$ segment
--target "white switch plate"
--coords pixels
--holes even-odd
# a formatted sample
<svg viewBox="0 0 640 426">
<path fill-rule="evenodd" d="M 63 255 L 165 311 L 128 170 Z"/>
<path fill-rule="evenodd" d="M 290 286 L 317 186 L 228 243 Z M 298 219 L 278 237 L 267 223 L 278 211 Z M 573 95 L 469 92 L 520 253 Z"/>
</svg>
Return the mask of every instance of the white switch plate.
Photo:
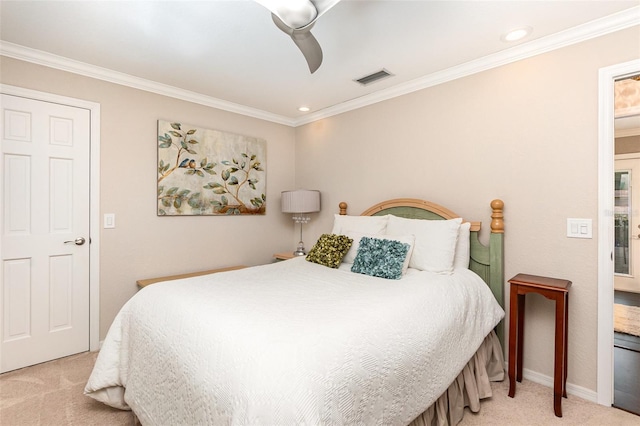
<svg viewBox="0 0 640 426">
<path fill-rule="evenodd" d="M 115 228 L 115 214 L 111 213 L 107 213 L 109 214 L 104 214 L 104 226 L 103 224 L 104 229 L 108 229 Z"/>
<path fill-rule="evenodd" d="M 567 218 L 567 237 L 574 238 L 585 238 L 589 239 L 592 238 L 592 219 L 572 218 Z"/>
</svg>

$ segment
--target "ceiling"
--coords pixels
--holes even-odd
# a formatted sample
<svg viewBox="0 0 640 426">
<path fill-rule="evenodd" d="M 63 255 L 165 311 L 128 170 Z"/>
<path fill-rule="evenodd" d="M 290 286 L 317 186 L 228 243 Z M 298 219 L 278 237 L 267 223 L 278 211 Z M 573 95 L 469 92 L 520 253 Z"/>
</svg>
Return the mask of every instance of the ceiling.
<svg viewBox="0 0 640 426">
<path fill-rule="evenodd" d="M 312 32 L 324 50 L 324 60 L 319 70 L 311 75 L 303 57 L 289 37 L 276 28 L 267 9 L 253 1 L 2 1 L 0 5 L 0 54 L 10 56 L 194 101 L 290 125 L 295 125 L 462 76 L 570 43 L 640 23 L 640 1 L 458 1 L 342 0 L 318 20 Z M 527 39 L 509 44 L 500 39 L 506 31 L 524 26 L 534 29 Z M 353 81 L 384 68 L 395 75 L 363 87 Z M 306 114 L 297 110 L 303 104 L 311 109 Z"/>
</svg>

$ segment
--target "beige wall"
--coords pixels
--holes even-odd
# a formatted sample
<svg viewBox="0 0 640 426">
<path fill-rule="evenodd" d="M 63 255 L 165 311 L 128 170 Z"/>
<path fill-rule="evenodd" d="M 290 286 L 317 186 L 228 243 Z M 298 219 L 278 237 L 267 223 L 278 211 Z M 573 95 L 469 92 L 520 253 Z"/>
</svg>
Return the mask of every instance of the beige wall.
<svg viewBox="0 0 640 426">
<path fill-rule="evenodd" d="M 227 112 L 3 57 L 0 70 L 1 83 L 97 102 L 101 107 L 101 185 L 100 213 L 115 213 L 117 228 L 100 230 L 100 340 L 104 337 L 118 310 L 138 290 L 134 281 L 138 279 L 239 264 L 251 265 L 270 262 L 272 253 L 294 247 L 292 234 L 294 229 L 291 219 L 280 212 L 280 190 L 292 189 L 294 181 L 294 130 L 290 127 Z M 267 140 L 267 212 L 266 216 L 224 217 L 156 217 L 157 119 L 185 122 L 203 127 L 263 138 Z"/>
<path fill-rule="evenodd" d="M 322 190 L 325 202 L 321 217 L 309 225 L 308 240 L 331 227 L 332 217 L 340 201 L 348 201 L 351 214 L 358 214 L 380 200 L 401 197 L 423 198 L 443 205 L 467 218 L 490 223 L 490 200 L 501 197 L 505 203 L 506 279 L 520 272 L 573 280 L 570 298 L 568 382 L 595 391 L 597 350 L 597 297 L 598 69 L 638 58 L 640 51 L 640 29 L 636 27 L 612 34 L 316 122 L 296 129 L 296 181 L 302 186 Z M 524 367 L 549 376 L 553 376 L 553 303 L 537 295 L 527 297 Z M 593 218 L 594 239 L 572 239 L 566 237 L 566 218 Z"/>
</svg>

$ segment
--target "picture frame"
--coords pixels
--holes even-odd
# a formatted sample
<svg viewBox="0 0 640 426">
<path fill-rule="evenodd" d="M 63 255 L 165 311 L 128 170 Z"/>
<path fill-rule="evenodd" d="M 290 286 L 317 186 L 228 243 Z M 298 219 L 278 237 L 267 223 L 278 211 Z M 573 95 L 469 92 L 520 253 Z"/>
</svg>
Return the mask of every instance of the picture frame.
<svg viewBox="0 0 640 426">
<path fill-rule="evenodd" d="M 158 120 L 157 193 L 157 215 L 162 216 L 225 215 L 266 215 L 266 143 L 264 139 L 204 128 L 189 124 L 172 121 Z"/>
</svg>

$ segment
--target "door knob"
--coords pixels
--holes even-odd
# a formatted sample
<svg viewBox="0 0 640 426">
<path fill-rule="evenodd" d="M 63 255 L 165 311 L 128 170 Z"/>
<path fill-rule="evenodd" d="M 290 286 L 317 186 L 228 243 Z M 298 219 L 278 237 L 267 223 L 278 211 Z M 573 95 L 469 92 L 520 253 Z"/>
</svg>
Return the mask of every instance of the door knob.
<svg viewBox="0 0 640 426">
<path fill-rule="evenodd" d="M 71 243 L 73 243 L 77 245 L 82 245 L 85 243 L 85 239 L 83 237 L 79 237 L 74 240 L 64 241 L 64 244 Z"/>
</svg>

